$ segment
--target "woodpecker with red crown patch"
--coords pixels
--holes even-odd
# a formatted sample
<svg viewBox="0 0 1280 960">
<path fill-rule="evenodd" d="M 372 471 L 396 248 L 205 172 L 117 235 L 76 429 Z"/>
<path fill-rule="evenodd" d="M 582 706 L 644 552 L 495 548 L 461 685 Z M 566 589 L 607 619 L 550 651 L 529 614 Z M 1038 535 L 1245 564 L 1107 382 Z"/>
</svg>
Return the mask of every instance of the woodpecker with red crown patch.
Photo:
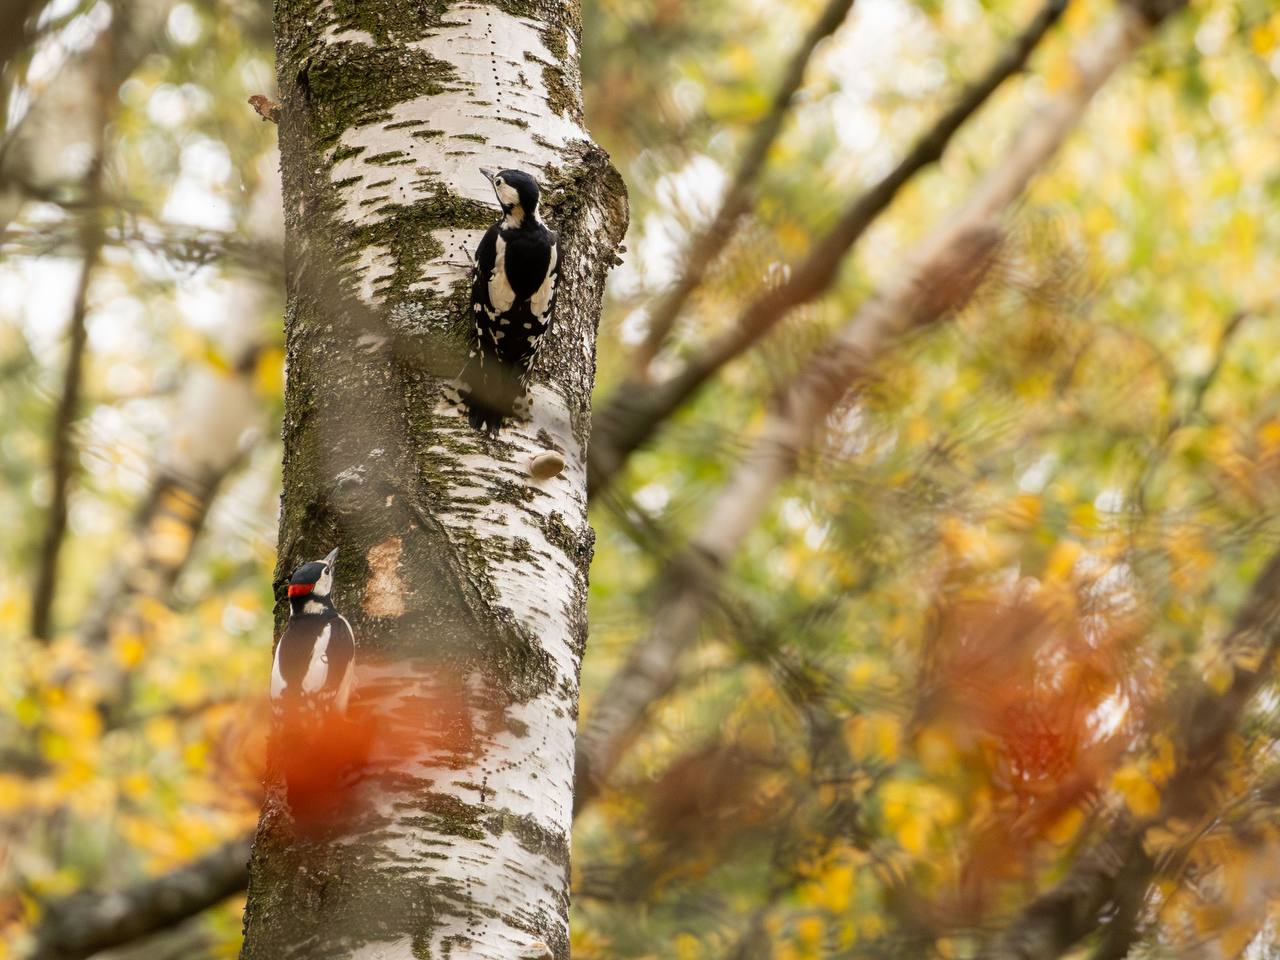
<svg viewBox="0 0 1280 960">
<path fill-rule="evenodd" d="M 480 168 L 493 186 L 504 215 L 487 230 L 475 253 L 471 305 L 474 335 L 469 358 L 460 378 L 460 392 L 471 425 L 496 437 L 505 420 L 517 415 L 517 408 L 527 404 L 528 373 L 553 317 L 560 260 L 557 233 L 549 229 L 539 216 L 540 187 L 534 178 L 523 171 Z"/>
<path fill-rule="evenodd" d="M 303 564 L 295 570 L 288 584 L 290 615 L 288 623 L 276 647 L 270 685 L 270 697 L 277 720 L 287 723 L 319 724 L 329 718 L 345 716 L 353 682 L 355 649 L 354 635 L 348 621 L 336 611 L 331 598 L 334 563 L 338 552 L 336 548 L 322 560 Z"/>
</svg>

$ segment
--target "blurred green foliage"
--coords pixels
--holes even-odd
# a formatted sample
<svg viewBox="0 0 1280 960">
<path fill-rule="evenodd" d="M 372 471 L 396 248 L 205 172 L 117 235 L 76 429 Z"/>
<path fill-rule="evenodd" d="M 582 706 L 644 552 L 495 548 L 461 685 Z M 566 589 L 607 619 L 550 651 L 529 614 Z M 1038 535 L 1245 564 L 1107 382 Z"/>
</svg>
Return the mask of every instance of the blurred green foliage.
<svg viewBox="0 0 1280 960">
<path fill-rule="evenodd" d="M 1149 809 L 1169 773 L 1159 705 L 1180 676 L 1228 676 L 1213 651 L 1277 538 L 1280 501 L 1280 154 L 1280 14 L 1268 0 L 1204 0 L 1176 20 L 1099 98 L 1064 153 L 1032 186 L 994 275 L 955 321 L 908 340 L 882 365 L 825 450 L 813 453 L 734 563 L 726 600 L 608 793 L 577 824 L 573 945 L 577 957 L 968 956 L 981 932 L 1061 873 L 1108 808 Z M 159 29 L 130 35 L 141 14 L 119 1 L 105 30 L 134 62 L 111 82 L 104 221 L 115 238 L 91 288 L 86 401 L 74 433 L 79 457 L 50 645 L 26 637 L 31 576 L 48 500 L 47 443 L 76 258 L 66 239 L 78 216 L 73 81 L 83 50 L 50 72 L 50 44 L 93 20 L 96 0 L 65 0 L 30 58 L 29 115 L 55 107 L 37 149 L 3 148 L 0 182 L 8 218 L 0 267 L 0 727 L 0 920 L 19 949 L 44 897 L 166 871 L 251 828 L 257 814 L 258 700 L 269 668 L 281 385 L 281 261 L 253 253 L 280 243 L 270 201 L 275 133 L 244 102 L 273 86 L 269 7 L 239 0 L 144 4 Z M 713 214 L 717 194 L 817 4 L 603 0 L 586 4 L 583 53 L 588 121 L 630 186 L 633 226 L 600 329 L 600 396 L 623 378 L 652 300 L 673 278 L 686 238 Z M 1076 0 L 1023 77 L 1005 87 L 864 238 L 831 296 L 794 314 L 760 349 L 727 368 L 631 463 L 617 489 L 598 504 L 583 712 L 650 620 L 664 557 L 687 537 L 779 387 L 998 157 L 1026 113 L 1072 78 L 1067 54 L 1111 8 L 1104 0 Z M 851 20 L 818 54 L 744 219 L 655 364 L 659 371 L 731 322 L 915 136 L 1036 8 L 1024 0 L 859 0 Z M 234 376 L 235 356 L 221 338 L 233 289 L 256 290 L 258 440 L 222 484 L 200 533 L 150 530 L 182 559 L 173 590 L 130 598 L 101 650 L 77 639 L 114 570 L 144 554 L 134 518 L 165 458 L 183 385 L 196 375 Z M 1233 956 L 1275 919 L 1275 817 L 1246 835 L 1227 816 L 1195 837 L 1151 837 L 1182 858 L 1158 888 L 1151 957 L 1208 941 Z M 1237 798 L 1272 776 L 1276 696 L 1269 684 L 1235 743 L 1225 783 Z M 186 933 L 191 956 L 235 953 L 239 903 L 226 904 Z M 1041 821 L 1027 815 L 1066 770 L 1090 777 L 1090 788 Z M 107 675 L 127 676 L 125 706 L 101 711 Z"/>
</svg>

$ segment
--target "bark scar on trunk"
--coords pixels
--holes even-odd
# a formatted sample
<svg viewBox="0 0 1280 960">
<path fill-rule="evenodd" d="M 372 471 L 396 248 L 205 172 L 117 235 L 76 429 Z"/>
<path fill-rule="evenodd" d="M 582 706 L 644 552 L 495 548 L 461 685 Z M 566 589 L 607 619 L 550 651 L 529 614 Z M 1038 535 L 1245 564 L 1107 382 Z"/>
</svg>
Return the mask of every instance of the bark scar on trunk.
<svg viewBox="0 0 1280 960">
<path fill-rule="evenodd" d="M 399 537 L 393 537 L 370 548 L 366 554 L 370 575 L 365 585 L 362 607 L 367 617 L 398 617 L 403 615 L 406 609 L 404 600 L 405 584 L 401 579 L 399 569 L 401 556 L 403 552 L 403 540 Z"/>
</svg>

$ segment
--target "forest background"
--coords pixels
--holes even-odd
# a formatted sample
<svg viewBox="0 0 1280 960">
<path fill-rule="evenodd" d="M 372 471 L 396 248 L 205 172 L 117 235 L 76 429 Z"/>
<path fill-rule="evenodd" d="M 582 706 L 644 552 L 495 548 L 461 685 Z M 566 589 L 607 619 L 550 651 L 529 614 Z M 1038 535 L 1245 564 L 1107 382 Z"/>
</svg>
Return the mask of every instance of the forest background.
<svg viewBox="0 0 1280 960">
<path fill-rule="evenodd" d="M 572 948 L 576 957 L 966 957 L 1021 944 L 1019 956 L 1272 956 L 1280 894 L 1278 724 L 1280 429 L 1280 14 L 1268 0 L 1074 0 L 586 1 L 581 38 L 586 121 L 627 182 L 632 224 L 600 318 L 592 464 L 593 560 L 573 860 Z M 0 525 L 0 956 L 225 957 L 239 950 L 248 842 L 261 802 L 283 415 L 284 248 L 275 125 L 246 101 L 275 95 L 271 9 L 250 0 L 12 0 L 0 14 Z M 1113 23 L 1127 15 L 1144 24 L 1120 43 Z"/>
</svg>

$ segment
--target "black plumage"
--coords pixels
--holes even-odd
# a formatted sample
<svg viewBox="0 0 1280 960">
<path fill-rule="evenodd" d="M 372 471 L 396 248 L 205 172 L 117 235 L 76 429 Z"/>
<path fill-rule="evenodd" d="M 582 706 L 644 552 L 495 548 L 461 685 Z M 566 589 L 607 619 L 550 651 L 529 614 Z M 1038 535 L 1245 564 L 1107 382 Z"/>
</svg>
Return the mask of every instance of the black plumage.
<svg viewBox="0 0 1280 960">
<path fill-rule="evenodd" d="M 560 257 L 557 234 L 538 218 L 539 188 L 535 179 L 519 170 L 483 171 L 492 182 L 504 215 L 485 232 L 475 254 L 471 303 L 473 334 L 469 358 L 460 378 L 460 392 L 472 426 L 496 436 L 505 419 L 515 416 L 528 387 L 528 374 L 554 313 Z"/>
</svg>

